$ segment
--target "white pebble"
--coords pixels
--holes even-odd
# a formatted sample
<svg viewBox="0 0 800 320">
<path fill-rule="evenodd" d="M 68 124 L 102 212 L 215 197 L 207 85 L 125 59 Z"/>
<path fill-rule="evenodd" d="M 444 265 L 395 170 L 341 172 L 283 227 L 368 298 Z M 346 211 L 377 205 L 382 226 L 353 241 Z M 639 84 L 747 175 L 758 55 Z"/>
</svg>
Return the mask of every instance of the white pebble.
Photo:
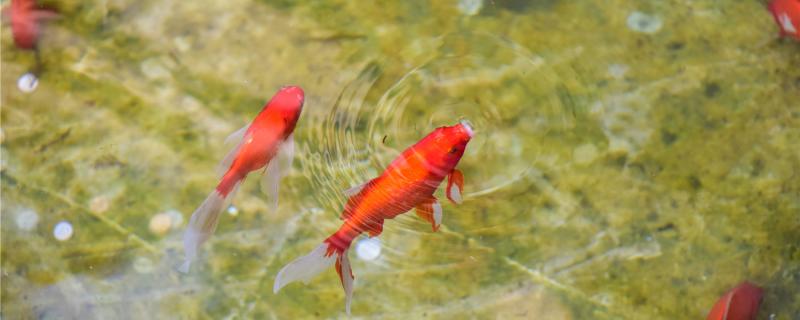
<svg viewBox="0 0 800 320">
<path fill-rule="evenodd" d="M 65 221 L 60 221 L 62 222 L 57 223 L 54 228 L 53 233 L 55 238 L 60 241 L 64 241 L 68 240 L 72 237 L 73 233 L 73 227 L 69 222 Z"/>
<path fill-rule="evenodd" d="M 178 211 L 173 209 L 165 212 L 166 215 L 170 217 L 172 229 L 176 229 L 183 225 L 183 215 Z"/>
<path fill-rule="evenodd" d="M 153 262 L 151 259 L 144 257 L 138 257 L 134 259 L 133 263 L 133 267 L 136 272 L 142 274 L 151 273 L 154 269 L 155 267 Z"/>
<path fill-rule="evenodd" d="M 238 208 L 233 205 L 230 205 L 227 209 L 227 213 L 232 216 L 237 216 L 239 212 Z"/>
<path fill-rule="evenodd" d="M 634 11 L 628 16 L 627 21 L 627 26 L 632 30 L 638 32 L 650 34 L 654 33 L 660 30 L 663 24 L 661 19 L 658 17 L 653 15 L 649 15 L 638 11 Z"/>
<path fill-rule="evenodd" d="M 29 231 L 35 229 L 38 223 L 39 219 L 38 214 L 33 209 L 25 208 L 17 212 L 15 219 L 16 224 L 18 228 L 24 231 Z"/>
<path fill-rule="evenodd" d="M 34 74 L 29 72 L 24 74 L 18 79 L 17 84 L 19 90 L 25 93 L 31 93 L 37 88 L 38 84 L 38 78 Z"/>
<path fill-rule="evenodd" d="M 369 261 L 374 260 L 380 256 L 381 252 L 381 242 L 379 238 L 364 238 L 355 243 L 355 249 L 357 256 L 363 260 Z"/>
<path fill-rule="evenodd" d="M 483 4 L 483 0 L 459 0 L 458 5 L 457 4 L 458 9 L 462 14 L 470 16 L 475 15 L 482 9 Z"/>
<path fill-rule="evenodd" d="M 171 220 L 169 216 L 165 213 L 158 213 L 151 218 L 149 224 L 149 230 L 155 234 L 162 235 L 168 231 L 171 227 Z"/>
</svg>

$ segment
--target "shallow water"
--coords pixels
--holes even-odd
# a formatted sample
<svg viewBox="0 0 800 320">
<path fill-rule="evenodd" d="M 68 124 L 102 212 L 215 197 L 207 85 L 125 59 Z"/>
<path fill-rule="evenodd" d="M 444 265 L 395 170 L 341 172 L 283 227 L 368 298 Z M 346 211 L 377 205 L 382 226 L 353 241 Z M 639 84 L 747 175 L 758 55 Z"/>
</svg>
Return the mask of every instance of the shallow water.
<svg viewBox="0 0 800 320">
<path fill-rule="evenodd" d="M 311 250 L 338 227 L 345 189 L 376 176 L 398 153 L 436 127 L 469 118 L 477 131 L 459 165 L 465 176 L 465 202 L 458 206 L 445 202 L 443 228 L 435 233 L 412 213 L 386 222 L 377 259 L 364 259 L 351 252 L 356 282 L 352 317 L 363 318 L 701 319 L 724 292 L 746 278 L 766 288 L 759 319 L 796 319 L 800 313 L 800 73 L 800 43 L 777 38 L 777 30 L 762 1 L 418 1 L 385 3 L 334 1 L 296 4 L 289 1 L 145 1 L 111 0 L 80 4 L 51 1 L 63 17 L 48 26 L 41 44 L 44 69 L 34 93 L 19 92 L 16 80 L 34 66 L 34 55 L 14 48 L 8 27 L 2 35 L 2 318 L 281 318 L 345 318 L 343 293 L 335 272 L 327 271 L 307 285 L 291 284 L 275 296 L 270 289 L 280 267 Z M 251 120 L 278 87 L 288 84 L 302 85 L 306 93 L 305 107 L 295 135 L 296 156 L 291 174 L 283 180 L 278 210 L 273 210 L 252 173 L 188 276 L 175 271 L 183 256 L 182 233 L 189 216 L 216 184 L 215 164 L 226 154 L 225 137 Z"/>
</svg>

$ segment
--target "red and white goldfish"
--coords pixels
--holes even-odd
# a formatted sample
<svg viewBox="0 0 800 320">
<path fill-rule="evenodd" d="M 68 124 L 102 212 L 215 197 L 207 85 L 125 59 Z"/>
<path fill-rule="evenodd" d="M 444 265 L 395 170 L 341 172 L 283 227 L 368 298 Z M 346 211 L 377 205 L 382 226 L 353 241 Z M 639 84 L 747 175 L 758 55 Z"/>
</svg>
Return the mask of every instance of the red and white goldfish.
<svg viewBox="0 0 800 320">
<path fill-rule="evenodd" d="M 362 233 L 368 233 L 371 238 L 382 234 L 384 219 L 391 219 L 414 208 L 418 216 L 431 223 L 434 232 L 438 229 L 442 220 L 442 206 L 433 194 L 444 179 L 448 178 L 446 192 L 448 199 L 455 203 L 460 203 L 462 199 L 463 175 L 456 167 L 474 133 L 468 122 L 462 121 L 454 126 L 438 128 L 398 156 L 379 177 L 344 192 L 349 198 L 341 216 L 344 222 L 338 231 L 325 240 L 309 254 L 293 261 L 280 270 L 275 280 L 273 290 L 276 293 L 283 287 L 292 282 L 300 280 L 306 283 L 317 274 L 334 264 L 345 292 L 347 313 L 350 313 L 354 277 L 348 255 L 348 250 L 353 240 Z"/>
<path fill-rule="evenodd" d="M 706 318 L 708 320 L 755 320 L 763 295 L 763 290 L 759 287 L 751 283 L 745 281 L 729 291 L 718 300 Z"/>
<path fill-rule="evenodd" d="M 57 18 L 58 14 L 51 10 L 38 8 L 35 0 L 12 0 L 10 10 L 11 28 L 14 42 L 17 47 L 21 49 L 33 50 L 37 49 L 38 41 L 41 35 L 41 23 L 46 20 Z M 8 12 L 4 11 L 5 16 Z"/>
<path fill-rule="evenodd" d="M 769 11 L 771 12 L 775 21 L 778 25 L 780 29 L 780 36 L 785 36 L 800 40 L 800 0 L 772 0 L 768 6 Z"/>
<path fill-rule="evenodd" d="M 193 213 L 183 239 L 186 258 L 179 271 L 188 272 L 191 262 L 196 260 L 199 248 L 215 231 L 220 214 L 237 190 L 239 185 L 250 172 L 266 167 L 262 183 L 262 187 L 273 201 L 273 207 L 277 206 L 279 180 L 290 168 L 294 151 L 293 132 L 301 113 L 304 102 L 304 93 L 301 88 L 293 86 L 281 88 L 264 107 L 251 123 L 229 136 L 226 141 L 239 141 L 238 145 L 222 160 L 218 169 L 222 176 L 221 180 L 215 189 Z"/>
</svg>

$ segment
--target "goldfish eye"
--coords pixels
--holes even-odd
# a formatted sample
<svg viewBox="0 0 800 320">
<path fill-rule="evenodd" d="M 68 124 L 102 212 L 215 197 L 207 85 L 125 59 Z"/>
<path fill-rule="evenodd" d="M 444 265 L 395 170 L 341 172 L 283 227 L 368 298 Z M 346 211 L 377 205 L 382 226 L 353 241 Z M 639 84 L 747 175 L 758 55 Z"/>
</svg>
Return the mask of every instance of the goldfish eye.
<svg viewBox="0 0 800 320">
<path fill-rule="evenodd" d="M 452 154 L 456 153 L 459 150 L 455 147 L 451 147 L 453 148 L 450 148 L 449 153 Z"/>
</svg>

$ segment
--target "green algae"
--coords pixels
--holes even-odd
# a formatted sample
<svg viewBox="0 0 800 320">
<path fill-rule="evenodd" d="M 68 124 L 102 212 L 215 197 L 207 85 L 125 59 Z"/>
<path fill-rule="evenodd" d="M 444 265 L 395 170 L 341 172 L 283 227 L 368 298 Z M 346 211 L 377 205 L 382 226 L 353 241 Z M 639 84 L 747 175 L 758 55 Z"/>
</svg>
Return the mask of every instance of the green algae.
<svg viewBox="0 0 800 320">
<path fill-rule="evenodd" d="M 44 69 L 37 92 L 25 95 L 14 88 L 17 77 L 33 66 L 33 54 L 14 49 L 6 27 L 2 36 L 2 318 L 114 317 L 120 314 L 174 318 L 343 318 L 343 295 L 334 271 L 326 272 L 308 285 L 292 284 L 276 295 L 270 292 L 275 273 L 285 264 L 310 250 L 338 227 L 344 189 L 373 177 L 401 150 L 431 129 L 466 117 L 479 129 L 459 167 L 466 175 L 466 202 L 460 206 L 444 203 L 444 226 L 437 234 L 411 213 L 387 222 L 382 239 L 384 253 L 376 263 L 353 258 L 357 282 L 352 313 L 357 317 L 415 318 L 673 319 L 702 317 L 724 291 L 746 278 L 767 289 L 759 318 L 793 319 L 800 311 L 800 254 L 798 233 L 800 145 L 800 44 L 775 38 L 776 28 L 760 2 L 486 1 L 477 16 L 460 15 L 455 2 L 202 2 L 100 1 L 80 4 L 53 3 L 64 17 L 48 27 L 42 46 Z M 214 165 L 225 154 L 224 137 L 246 123 L 277 88 L 285 84 L 300 84 L 307 93 L 306 107 L 296 133 L 297 155 L 292 173 L 282 181 L 280 209 L 273 211 L 253 180 L 245 184 L 235 200 L 239 215 L 224 215 L 215 237 L 204 247 L 204 260 L 186 277 L 173 271 L 182 257 L 180 226 L 162 235 L 147 229 L 151 216 L 174 208 L 183 213 L 184 221 L 215 184 Z M 664 26 L 653 34 L 635 33 L 624 22 L 633 10 L 659 16 Z M 31 208 L 40 215 L 36 229 L 23 231 L 14 222 L 19 208 Z M 65 243 L 52 239 L 52 227 L 61 219 L 72 222 L 76 234 Z M 90 202 L 99 197 L 110 200 L 107 210 L 93 213 Z"/>
</svg>

